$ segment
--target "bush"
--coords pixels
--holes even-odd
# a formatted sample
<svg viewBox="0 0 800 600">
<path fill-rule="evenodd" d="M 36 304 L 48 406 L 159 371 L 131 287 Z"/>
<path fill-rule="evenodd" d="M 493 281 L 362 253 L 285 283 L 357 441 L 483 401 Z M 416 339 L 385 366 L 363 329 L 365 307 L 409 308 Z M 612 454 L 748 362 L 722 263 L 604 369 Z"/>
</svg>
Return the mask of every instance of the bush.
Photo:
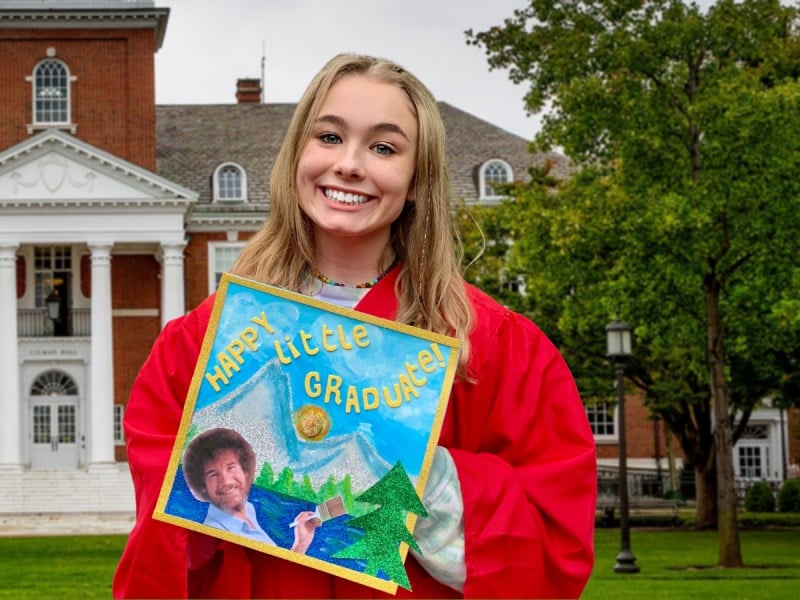
<svg viewBox="0 0 800 600">
<path fill-rule="evenodd" d="M 781 513 L 800 513 L 800 479 L 795 478 L 785 480 L 779 491 L 778 498 L 778 508 Z"/>
<path fill-rule="evenodd" d="M 795 528 L 800 527 L 800 513 L 756 513 L 742 512 L 737 515 L 740 528 L 749 530 L 771 528 Z"/>
<path fill-rule="evenodd" d="M 746 510 L 750 512 L 775 512 L 775 497 L 769 484 L 763 481 L 758 481 L 753 483 L 747 491 L 745 497 L 744 505 Z"/>
</svg>

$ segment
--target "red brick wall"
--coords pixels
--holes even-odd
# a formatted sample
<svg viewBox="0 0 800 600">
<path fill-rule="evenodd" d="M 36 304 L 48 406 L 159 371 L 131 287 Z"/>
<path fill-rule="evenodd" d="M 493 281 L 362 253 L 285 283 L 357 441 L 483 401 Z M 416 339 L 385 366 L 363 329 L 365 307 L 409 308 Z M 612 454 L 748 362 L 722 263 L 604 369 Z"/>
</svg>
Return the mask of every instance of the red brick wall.
<svg viewBox="0 0 800 600">
<path fill-rule="evenodd" d="M 650 416 L 650 412 L 644 405 L 640 395 L 626 395 L 625 409 L 627 454 L 629 458 L 656 458 L 656 436 L 654 426 L 654 421 Z M 598 442 L 597 447 L 597 458 L 619 458 L 619 447 L 617 442 L 610 443 Z M 663 421 L 655 421 L 658 432 L 658 455 L 663 459 L 667 459 L 667 443 L 665 439 Z M 673 434 L 671 442 L 673 455 L 677 458 L 685 457 L 676 438 Z"/>
<path fill-rule="evenodd" d="M 91 298 L 91 260 L 89 254 L 83 254 L 80 259 L 80 276 L 81 292 L 85 298 Z"/>
<path fill-rule="evenodd" d="M 137 309 L 146 309 L 155 310 L 154 316 L 130 316 L 118 315 L 113 317 L 114 386 L 116 404 L 126 404 L 132 385 L 160 330 L 160 266 L 153 255 L 113 255 L 111 264 L 112 280 L 112 306 L 114 310 Z M 127 460 L 124 447 L 116 447 L 116 459 L 122 461 Z"/>
<path fill-rule="evenodd" d="M 149 29 L 85 30 L 50 30 L 4 29 L 0 43 L 0 60 L 3 64 L 0 75 L 0 149 L 28 139 L 27 125 L 33 123 L 32 82 L 26 81 L 39 61 L 46 58 L 46 48 L 53 47 L 56 51 L 55 58 L 62 60 L 77 79 L 71 85 L 71 122 L 77 125 L 76 137 L 150 170 L 155 170 L 155 146 L 154 31 Z"/>
<path fill-rule="evenodd" d="M 17 297 L 18 299 L 24 296 L 25 292 L 25 262 L 24 257 L 20 256 L 16 256 L 16 281 Z"/>
<path fill-rule="evenodd" d="M 228 241 L 227 235 L 223 232 L 209 232 L 207 233 L 192 233 L 190 241 L 185 250 L 185 281 L 186 309 L 190 310 L 198 305 L 209 295 L 208 284 L 208 243 L 214 241 Z M 238 241 L 244 241 L 252 237 L 253 232 L 239 232 Z"/>
</svg>

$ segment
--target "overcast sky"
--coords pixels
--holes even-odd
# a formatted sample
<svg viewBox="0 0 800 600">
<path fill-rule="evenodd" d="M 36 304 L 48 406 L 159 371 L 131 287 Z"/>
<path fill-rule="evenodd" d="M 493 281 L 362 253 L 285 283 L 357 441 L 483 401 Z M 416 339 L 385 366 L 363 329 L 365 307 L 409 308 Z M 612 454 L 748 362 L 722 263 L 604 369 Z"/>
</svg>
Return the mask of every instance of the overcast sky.
<svg viewBox="0 0 800 600">
<path fill-rule="evenodd" d="M 489 71 L 484 49 L 466 44 L 465 30 L 482 31 L 512 15 L 514 9 L 527 5 L 526 0 L 256 0 L 155 0 L 155 6 L 171 8 L 164 44 L 156 55 L 156 100 L 160 104 L 234 103 L 237 78 L 260 78 L 262 47 L 265 53 L 266 102 L 296 102 L 312 77 L 328 59 L 340 52 L 358 52 L 389 58 L 413 71 L 439 99 L 530 140 L 538 129 L 537 118 L 526 116 L 522 99 L 526 88 L 512 84 L 505 71 Z"/>
</svg>

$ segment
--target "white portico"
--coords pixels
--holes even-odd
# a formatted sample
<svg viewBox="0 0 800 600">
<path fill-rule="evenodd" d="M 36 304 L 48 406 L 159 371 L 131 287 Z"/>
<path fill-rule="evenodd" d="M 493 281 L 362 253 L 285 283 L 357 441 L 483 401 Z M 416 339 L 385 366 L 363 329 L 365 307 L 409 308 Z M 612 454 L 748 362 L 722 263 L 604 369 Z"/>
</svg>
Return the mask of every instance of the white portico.
<svg viewBox="0 0 800 600">
<path fill-rule="evenodd" d="M 185 245 L 185 223 L 198 194 L 56 129 L 48 129 L 0 153 L 0 413 L 0 471 L 95 469 L 115 463 L 114 422 L 115 399 L 112 276 L 115 257 L 131 254 L 153 256 L 160 262 L 161 304 L 153 308 L 162 324 L 184 312 L 183 252 Z M 60 303 L 58 318 L 48 318 L 45 305 L 54 292 Z"/>
</svg>

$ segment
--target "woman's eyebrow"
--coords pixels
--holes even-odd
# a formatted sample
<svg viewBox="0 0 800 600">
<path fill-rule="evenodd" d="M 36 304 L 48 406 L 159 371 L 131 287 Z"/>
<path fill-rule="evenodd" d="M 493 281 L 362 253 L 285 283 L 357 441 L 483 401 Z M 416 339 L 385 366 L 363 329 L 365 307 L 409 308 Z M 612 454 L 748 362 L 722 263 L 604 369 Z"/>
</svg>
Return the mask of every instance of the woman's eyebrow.
<svg viewBox="0 0 800 600">
<path fill-rule="evenodd" d="M 368 131 L 371 134 L 383 132 L 392 132 L 400 135 L 407 140 L 410 141 L 408 136 L 400 126 L 392 122 L 382 122 L 371 126 Z M 347 121 L 338 115 L 328 114 L 324 115 L 320 115 L 316 120 L 317 123 L 328 123 L 348 130 L 348 125 Z"/>
</svg>

